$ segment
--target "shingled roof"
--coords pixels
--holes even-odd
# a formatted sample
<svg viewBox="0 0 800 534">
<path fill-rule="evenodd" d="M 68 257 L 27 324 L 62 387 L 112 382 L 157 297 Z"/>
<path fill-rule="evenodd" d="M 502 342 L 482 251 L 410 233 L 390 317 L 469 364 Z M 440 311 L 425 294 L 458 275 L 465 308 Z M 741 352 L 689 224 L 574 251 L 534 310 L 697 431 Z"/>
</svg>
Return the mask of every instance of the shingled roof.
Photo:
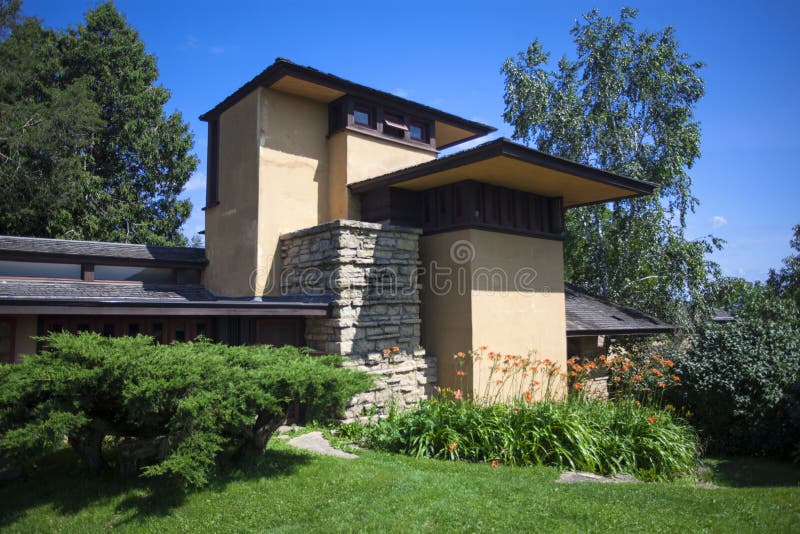
<svg viewBox="0 0 800 534">
<path fill-rule="evenodd" d="M 150 313 L 168 315 L 196 315 L 202 313 L 217 315 L 326 315 L 330 304 L 330 296 L 296 296 L 264 297 L 260 299 L 218 297 L 199 284 L 152 284 L 137 282 L 112 282 L 48 281 L 13 279 L 0 279 L 0 313 L 30 314 L 41 314 L 57 308 L 59 313 L 67 312 L 78 315 L 113 315 Z"/>
<path fill-rule="evenodd" d="M 566 315 L 567 323 L 567 336 L 598 335 L 642 335 L 674 332 L 676 327 L 659 319 L 634 309 L 617 304 L 601 298 L 590 295 L 571 284 L 565 284 Z"/>
<path fill-rule="evenodd" d="M 0 236 L 0 260 L 20 260 L 35 261 L 39 259 L 58 260 L 66 263 L 79 262 L 87 262 L 130 265 L 145 266 L 150 265 L 203 267 L 207 262 L 204 248 L 159 246 L 41 238 Z"/>
</svg>

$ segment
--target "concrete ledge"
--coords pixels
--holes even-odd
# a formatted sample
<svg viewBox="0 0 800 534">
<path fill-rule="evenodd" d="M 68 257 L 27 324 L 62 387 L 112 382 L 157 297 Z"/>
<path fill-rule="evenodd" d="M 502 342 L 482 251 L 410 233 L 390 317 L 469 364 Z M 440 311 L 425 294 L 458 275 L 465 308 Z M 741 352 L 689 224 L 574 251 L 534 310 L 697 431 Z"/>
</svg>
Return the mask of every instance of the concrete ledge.
<svg viewBox="0 0 800 534">
<path fill-rule="evenodd" d="M 409 233 L 418 235 L 422 235 L 422 229 L 418 228 L 376 223 L 372 223 L 352 220 L 340 219 L 318 225 L 280 235 L 280 240 L 302 237 L 337 229 L 349 229 L 368 230 L 388 232 Z"/>
</svg>

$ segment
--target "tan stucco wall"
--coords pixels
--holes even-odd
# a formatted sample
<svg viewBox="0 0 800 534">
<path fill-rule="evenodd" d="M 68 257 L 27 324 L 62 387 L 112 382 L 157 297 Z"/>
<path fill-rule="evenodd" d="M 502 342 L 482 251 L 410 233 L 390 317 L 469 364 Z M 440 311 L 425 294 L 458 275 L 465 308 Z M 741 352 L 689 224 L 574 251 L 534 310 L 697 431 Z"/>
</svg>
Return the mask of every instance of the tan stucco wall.
<svg viewBox="0 0 800 534">
<path fill-rule="evenodd" d="M 328 123 L 328 109 L 326 104 L 270 89 L 262 89 L 259 126 L 260 136 L 258 211 L 258 275 L 255 285 L 255 294 L 278 294 L 280 266 L 279 235 L 312 226 L 326 221 L 328 212 L 329 168 L 327 135 Z"/>
<path fill-rule="evenodd" d="M 566 323 L 563 281 L 563 249 L 562 242 L 480 230 L 471 229 L 426 236 L 421 239 L 421 255 L 426 272 L 431 273 L 431 262 L 435 261 L 440 268 L 452 267 L 453 290 L 439 295 L 429 287 L 433 285 L 429 273 L 425 278 L 422 296 L 423 346 L 439 358 L 440 386 L 457 387 L 452 354 L 486 345 L 489 350 L 506 354 L 531 355 L 536 359 L 549 359 L 559 365 L 562 372 L 566 367 Z M 472 370 L 470 384 L 475 395 L 481 393 L 489 376 L 488 361 L 484 360 Z M 455 264 L 451 256 L 452 247 L 459 246 L 473 259 L 463 264 Z M 560 395 L 564 390 L 563 381 L 559 380 L 554 392 Z M 467 291 L 460 290 L 466 284 Z"/>
<path fill-rule="evenodd" d="M 347 189 L 347 184 L 434 159 L 436 153 L 349 131 L 340 132 L 328 138 L 328 109 L 325 103 L 263 87 L 253 92 L 221 115 L 220 122 L 220 204 L 206 211 L 206 247 L 209 263 L 203 281 L 212 292 L 226 296 L 274 295 L 280 292 L 279 235 L 338 219 L 360 219 L 360 208 Z"/>
<path fill-rule="evenodd" d="M 466 274 L 471 271 L 469 265 L 461 265 L 453 261 L 450 254 L 451 247 L 456 241 L 469 239 L 469 230 L 456 231 L 424 236 L 420 238 L 420 256 L 425 274 L 421 279 L 421 301 L 422 339 L 421 343 L 428 353 L 436 356 L 438 360 L 438 382 L 441 387 L 458 388 L 463 382 L 456 377 L 456 367 L 453 357 L 457 352 L 470 350 L 472 341 L 471 292 Z M 472 383 L 467 378 L 463 383 L 465 393 L 472 393 Z M 471 363 L 466 360 L 464 370 L 471 376 Z"/>
<path fill-rule="evenodd" d="M 386 174 L 397 170 L 435 159 L 436 154 L 431 151 L 397 143 L 351 130 L 343 130 L 331 136 L 329 143 L 329 151 L 331 163 L 331 173 L 330 210 L 329 214 L 330 220 L 343 219 L 360 220 L 360 207 L 357 203 L 357 198 L 351 195 L 345 185 Z"/>
<path fill-rule="evenodd" d="M 220 116 L 219 163 L 219 205 L 207 209 L 205 226 L 206 252 L 209 262 L 203 276 L 203 282 L 210 291 L 221 296 L 252 296 L 250 277 L 256 268 L 256 245 L 258 237 L 258 166 L 259 162 L 258 127 L 259 91 L 254 91 L 227 110 Z"/>
<path fill-rule="evenodd" d="M 474 348 L 484 345 L 503 354 L 528 355 L 540 360 L 548 359 L 560 366 L 561 373 L 566 370 L 566 319 L 563 274 L 563 242 L 473 229 L 469 235 L 476 251 L 475 259 L 472 263 L 473 271 L 472 309 L 473 335 L 472 340 Z M 482 391 L 488 376 L 489 361 L 483 360 L 480 374 L 476 369 L 476 390 Z M 490 274 L 499 268 L 506 274 L 506 282 L 487 283 Z M 552 393 L 559 395 L 564 392 L 564 381 L 559 378 L 552 383 Z M 482 272 L 488 274 L 483 277 L 478 276 Z"/>
<path fill-rule="evenodd" d="M 37 345 L 33 337 L 37 335 L 37 316 L 16 316 L 15 343 L 16 362 L 20 362 L 24 355 L 31 355 L 36 353 Z"/>
</svg>

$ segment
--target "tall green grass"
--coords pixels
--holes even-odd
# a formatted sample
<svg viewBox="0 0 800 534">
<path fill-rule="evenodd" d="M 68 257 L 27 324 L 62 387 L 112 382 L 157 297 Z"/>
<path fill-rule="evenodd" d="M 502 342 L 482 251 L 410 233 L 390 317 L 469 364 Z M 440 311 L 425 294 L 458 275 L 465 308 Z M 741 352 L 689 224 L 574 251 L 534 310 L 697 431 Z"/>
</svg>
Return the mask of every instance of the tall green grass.
<svg viewBox="0 0 800 534">
<path fill-rule="evenodd" d="M 423 401 L 415 410 L 390 415 L 387 419 L 366 427 L 348 426 L 342 428 L 342 433 L 370 448 L 420 457 L 479 462 L 496 462 L 507 465 L 548 465 L 569 469 L 590 471 L 603 474 L 630 473 L 647 480 L 662 480 L 689 474 L 694 470 L 698 457 L 698 443 L 693 428 L 667 411 L 640 406 L 631 401 L 614 402 L 587 400 L 544 402 L 513 406 L 494 404 L 485 406 L 470 402 L 434 400 Z"/>
</svg>

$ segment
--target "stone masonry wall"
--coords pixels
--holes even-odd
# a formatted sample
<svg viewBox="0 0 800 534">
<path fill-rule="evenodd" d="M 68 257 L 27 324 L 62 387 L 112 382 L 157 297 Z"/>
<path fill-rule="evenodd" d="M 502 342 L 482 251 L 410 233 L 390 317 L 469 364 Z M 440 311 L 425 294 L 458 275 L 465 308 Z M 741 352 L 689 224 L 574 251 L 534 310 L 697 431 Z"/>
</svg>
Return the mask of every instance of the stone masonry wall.
<svg viewBox="0 0 800 534">
<path fill-rule="evenodd" d="M 417 271 L 420 264 L 418 246 L 420 231 L 416 229 L 353 221 L 338 220 L 281 236 L 281 292 L 286 295 L 329 295 L 332 299 L 332 311 L 328 318 L 310 318 L 306 320 L 306 342 L 310 347 L 325 353 L 347 355 L 352 366 L 376 376 L 376 387 L 352 399 L 345 417 L 352 419 L 376 413 L 385 413 L 392 404 L 402 410 L 431 394 L 436 382 L 436 361 L 420 347 L 420 307 Z"/>
</svg>

